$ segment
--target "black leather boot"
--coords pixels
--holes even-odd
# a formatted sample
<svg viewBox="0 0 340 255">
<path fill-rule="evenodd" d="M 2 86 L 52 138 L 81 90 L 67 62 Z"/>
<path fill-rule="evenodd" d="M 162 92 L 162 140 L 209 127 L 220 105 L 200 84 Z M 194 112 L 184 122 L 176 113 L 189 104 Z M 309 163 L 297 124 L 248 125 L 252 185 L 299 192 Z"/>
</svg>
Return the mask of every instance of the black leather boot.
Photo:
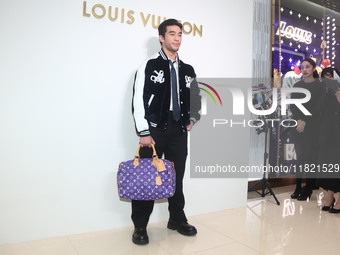
<svg viewBox="0 0 340 255">
<path fill-rule="evenodd" d="M 301 193 L 297 199 L 299 201 L 306 201 L 308 197 L 310 200 L 313 191 L 305 186 L 304 188 L 303 186 Z"/>
<path fill-rule="evenodd" d="M 299 187 L 297 187 L 294 192 L 295 193 L 291 194 L 291 198 L 293 199 L 297 199 L 299 196 L 301 192 L 301 187 L 297 188 Z"/>
<path fill-rule="evenodd" d="M 197 229 L 193 226 L 187 223 L 188 222 L 183 222 L 179 223 L 174 221 L 175 220 L 169 219 L 167 226 L 167 228 L 173 230 L 177 230 L 177 232 L 183 235 L 189 236 L 193 236 L 197 234 Z"/>
<path fill-rule="evenodd" d="M 149 240 L 146 229 L 145 227 L 136 227 L 132 236 L 132 242 L 138 245 L 145 245 L 149 243 Z"/>
</svg>

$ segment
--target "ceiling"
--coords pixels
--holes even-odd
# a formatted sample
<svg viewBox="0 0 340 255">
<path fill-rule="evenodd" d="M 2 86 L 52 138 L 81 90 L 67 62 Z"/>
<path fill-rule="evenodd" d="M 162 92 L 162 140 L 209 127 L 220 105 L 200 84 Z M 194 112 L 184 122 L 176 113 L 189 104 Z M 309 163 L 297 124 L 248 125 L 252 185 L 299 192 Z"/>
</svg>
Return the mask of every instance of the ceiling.
<svg viewBox="0 0 340 255">
<path fill-rule="evenodd" d="M 314 17 L 320 19 L 322 19 L 324 15 L 324 10 L 327 10 L 326 11 L 326 15 L 331 14 L 336 20 L 336 25 L 340 27 L 340 1 L 338 0 L 281 0 L 281 5 L 287 8 L 289 8 Z M 276 0 L 276 3 L 278 3 L 278 0 Z M 326 9 L 325 8 L 324 6 L 326 6 Z"/>
<path fill-rule="evenodd" d="M 336 0 L 307 0 L 309 1 L 317 4 L 323 6 L 321 7 L 325 7 L 331 10 L 333 10 L 337 12 L 340 12 L 340 3 L 337 4 L 335 1 Z"/>
</svg>

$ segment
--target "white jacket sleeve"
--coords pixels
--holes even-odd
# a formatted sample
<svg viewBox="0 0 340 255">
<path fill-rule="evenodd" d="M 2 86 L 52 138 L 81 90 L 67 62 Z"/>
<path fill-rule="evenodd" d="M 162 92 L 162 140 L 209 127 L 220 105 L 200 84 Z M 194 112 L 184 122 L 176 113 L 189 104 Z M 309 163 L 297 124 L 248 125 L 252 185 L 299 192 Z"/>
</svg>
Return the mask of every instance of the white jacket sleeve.
<svg viewBox="0 0 340 255">
<path fill-rule="evenodd" d="M 144 62 L 138 70 L 135 77 L 134 86 L 132 105 L 134 121 L 135 121 L 136 129 L 139 136 L 146 136 L 150 135 L 149 126 L 148 122 L 145 118 L 145 112 L 143 96 L 144 92 L 145 73 L 145 69 L 148 62 L 149 61 L 144 61 Z"/>
</svg>

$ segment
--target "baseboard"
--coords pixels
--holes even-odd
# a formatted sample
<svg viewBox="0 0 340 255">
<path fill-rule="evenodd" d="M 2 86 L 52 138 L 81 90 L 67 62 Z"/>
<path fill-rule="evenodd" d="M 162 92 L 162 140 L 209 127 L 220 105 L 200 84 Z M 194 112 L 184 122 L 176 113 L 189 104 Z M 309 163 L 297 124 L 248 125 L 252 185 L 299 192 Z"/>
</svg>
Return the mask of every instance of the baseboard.
<svg viewBox="0 0 340 255">
<path fill-rule="evenodd" d="M 268 180 L 271 188 L 280 187 L 284 186 L 293 185 L 296 183 L 296 179 L 294 178 L 269 178 Z M 248 184 L 248 189 L 254 185 L 260 181 L 261 180 L 256 180 L 254 181 L 249 181 Z M 256 190 L 258 190 L 262 189 L 262 185 L 260 184 L 256 186 Z"/>
</svg>

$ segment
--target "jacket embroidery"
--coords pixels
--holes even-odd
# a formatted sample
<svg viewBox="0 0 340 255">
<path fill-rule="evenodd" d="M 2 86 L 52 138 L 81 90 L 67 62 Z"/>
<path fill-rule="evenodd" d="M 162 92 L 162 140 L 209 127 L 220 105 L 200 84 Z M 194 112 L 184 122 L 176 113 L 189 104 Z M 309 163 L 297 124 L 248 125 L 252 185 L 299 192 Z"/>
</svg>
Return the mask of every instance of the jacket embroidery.
<svg viewBox="0 0 340 255">
<path fill-rule="evenodd" d="M 164 83 L 165 79 L 164 78 L 164 71 L 162 70 L 161 69 L 158 73 L 155 69 L 153 72 L 154 73 L 157 75 L 151 75 L 150 79 L 155 83 Z"/>
<path fill-rule="evenodd" d="M 186 85 L 187 88 L 190 88 L 190 85 L 193 80 L 193 78 L 190 78 L 192 77 L 186 75 L 185 77 Z"/>
</svg>

